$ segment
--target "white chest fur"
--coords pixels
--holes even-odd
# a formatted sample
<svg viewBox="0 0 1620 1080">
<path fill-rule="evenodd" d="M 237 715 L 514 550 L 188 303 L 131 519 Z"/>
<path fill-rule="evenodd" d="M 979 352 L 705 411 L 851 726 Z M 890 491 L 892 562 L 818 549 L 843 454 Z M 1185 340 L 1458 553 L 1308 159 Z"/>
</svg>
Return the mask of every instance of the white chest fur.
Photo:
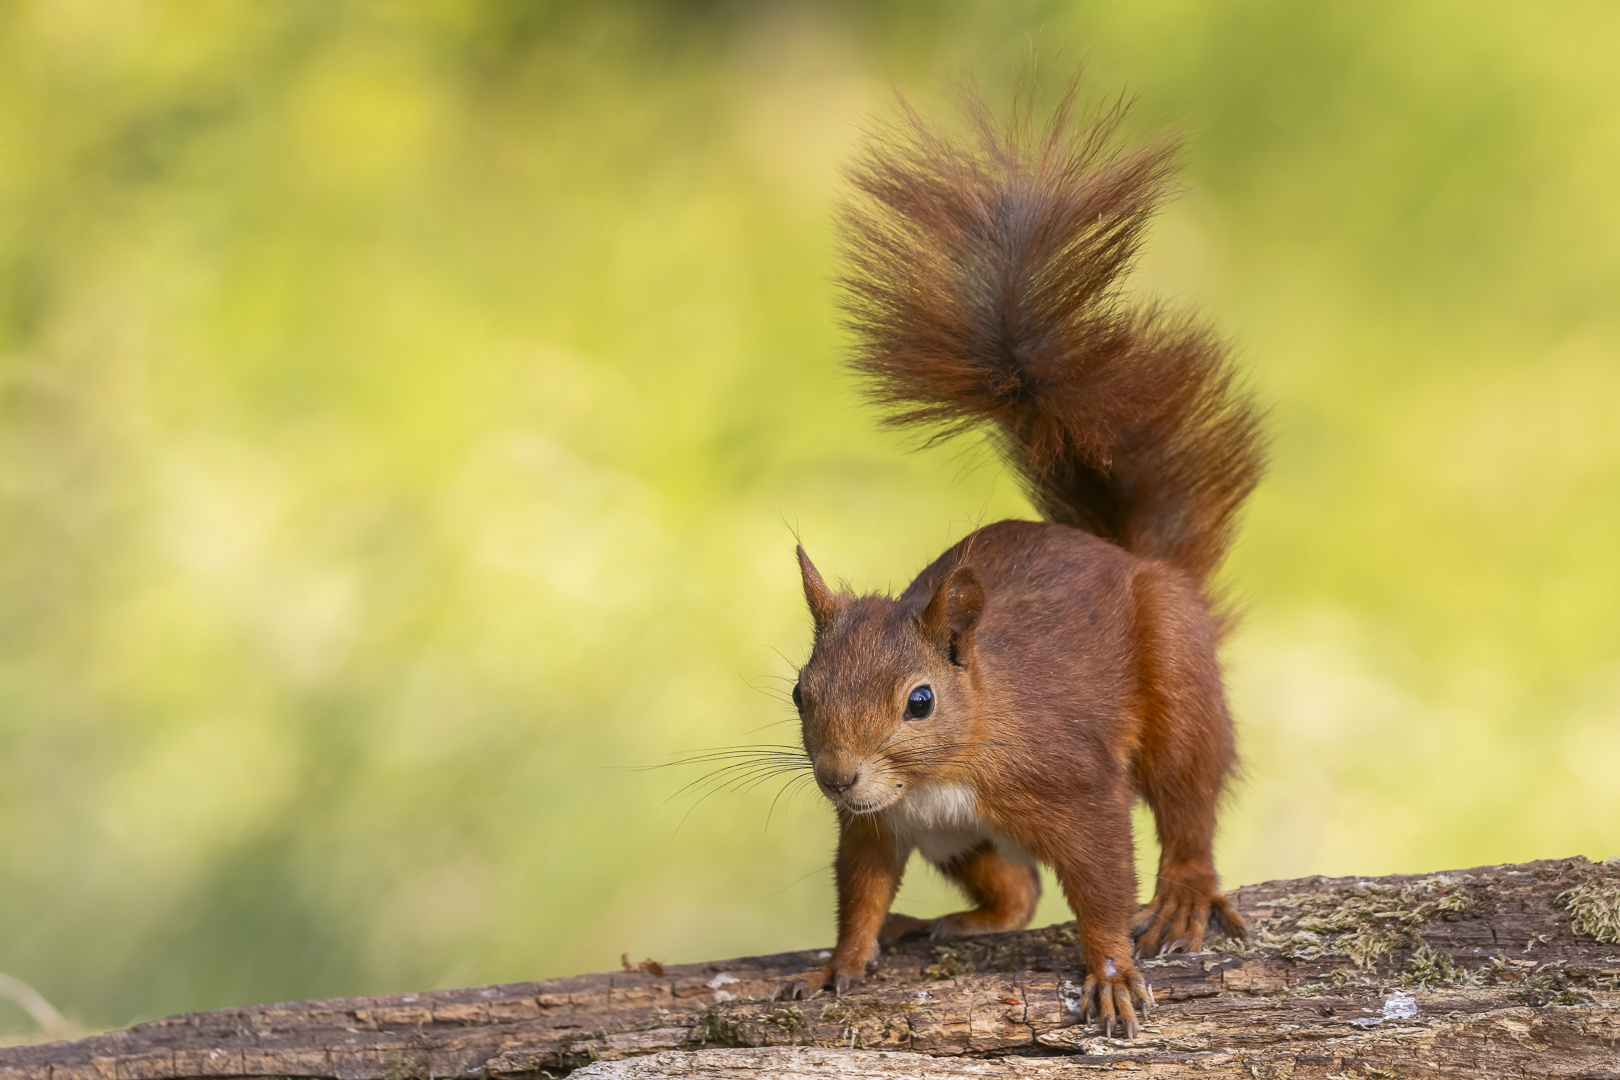
<svg viewBox="0 0 1620 1080">
<path fill-rule="evenodd" d="M 1000 834 L 979 812 L 977 799 L 971 788 L 962 784 L 919 784 L 882 812 L 885 823 L 902 846 L 917 848 L 929 862 L 944 863 L 986 840 L 990 840 L 1008 856 L 1023 862 L 1032 861 L 1023 849 Z"/>
</svg>

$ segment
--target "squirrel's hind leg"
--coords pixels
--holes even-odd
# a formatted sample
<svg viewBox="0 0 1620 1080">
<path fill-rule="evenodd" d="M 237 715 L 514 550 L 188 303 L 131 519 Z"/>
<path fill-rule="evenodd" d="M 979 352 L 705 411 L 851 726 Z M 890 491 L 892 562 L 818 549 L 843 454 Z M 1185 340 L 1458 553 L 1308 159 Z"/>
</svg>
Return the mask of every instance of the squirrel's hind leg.
<svg viewBox="0 0 1620 1080">
<path fill-rule="evenodd" d="M 975 906 L 970 910 L 953 913 L 933 920 L 925 920 L 895 913 L 887 916 L 880 939 L 885 944 L 922 935 L 944 940 L 979 934 L 1023 929 L 1033 918 L 1041 893 L 1040 878 L 1034 865 L 1008 857 L 988 839 L 946 862 L 936 865 L 941 872 L 958 886 Z"/>
<path fill-rule="evenodd" d="M 1226 779 L 1236 763 L 1233 734 L 1215 651 L 1215 631 L 1202 600 L 1188 582 L 1163 570 L 1143 572 L 1136 581 L 1144 710 L 1141 742 L 1134 763 L 1134 785 L 1153 811 L 1161 853 L 1154 896 L 1134 917 L 1130 931 L 1139 955 L 1153 956 L 1165 951 L 1202 951 L 1207 934 L 1246 940 L 1249 934 L 1239 913 L 1220 892 L 1213 860 L 1213 843 L 1218 805 Z"/>
<path fill-rule="evenodd" d="M 1144 794 L 1153 810 L 1161 850 L 1154 896 L 1132 919 L 1131 934 L 1138 956 L 1155 956 L 1165 952 L 1202 952 L 1207 938 L 1224 936 L 1247 941 L 1248 931 L 1240 914 L 1220 892 L 1212 855 L 1216 796 L 1203 784 L 1174 787 L 1164 784 L 1145 785 Z"/>
<path fill-rule="evenodd" d="M 936 920 L 918 918 L 892 911 L 886 916 L 878 937 L 880 944 L 885 947 L 891 946 L 903 940 L 927 936 L 931 931 Z"/>
</svg>

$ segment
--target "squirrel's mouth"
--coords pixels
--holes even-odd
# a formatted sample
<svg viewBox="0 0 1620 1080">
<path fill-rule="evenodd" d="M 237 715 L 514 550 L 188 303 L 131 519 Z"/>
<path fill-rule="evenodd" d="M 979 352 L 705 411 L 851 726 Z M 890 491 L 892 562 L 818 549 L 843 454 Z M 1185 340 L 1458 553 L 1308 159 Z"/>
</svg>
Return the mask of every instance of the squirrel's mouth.
<svg viewBox="0 0 1620 1080">
<path fill-rule="evenodd" d="M 846 796 L 836 796 L 833 801 L 842 808 L 853 814 L 861 816 L 869 816 L 883 811 L 898 801 L 903 793 L 903 787 L 896 785 L 885 788 L 874 794 L 856 798 Z"/>
<path fill-rule="evenodd" d="M 904 794 L 908 784 L 887 761 L 875 754 L 854 759 L 844 758 L 825 759 L 812 756 L 815 778 L 821 793 L 841 811 L 860 816 L 878 813 L 894 803 Z"/>
</svg>

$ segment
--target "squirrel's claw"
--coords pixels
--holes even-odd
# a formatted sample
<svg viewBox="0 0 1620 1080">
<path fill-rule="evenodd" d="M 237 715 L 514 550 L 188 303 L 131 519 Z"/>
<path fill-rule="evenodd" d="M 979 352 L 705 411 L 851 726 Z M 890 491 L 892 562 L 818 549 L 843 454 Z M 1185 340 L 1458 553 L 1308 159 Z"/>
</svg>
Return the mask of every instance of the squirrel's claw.
<svg viewBox="0 0 1620 1080">
<path fill-rule="evenodd" d="M 1150 1009 L 1151 995 L 1146 993 L 1146 984 L 1139 976 L 1135 976 L 1128 987 L 1113 987 L 1116 1014 L 1123 1028 L 1123 1037 L 1127 1039 L 1136 1039 L 1138 1032 L 1137 1012 L 1133 1007 L 1133 999 L 1139 996 L 1146 998 L 1141 1003 L 1141 1013 L 1144 1019 Z"/>
<path fill-rule="evenodd" d="M 814 997 L 822 988 L 826 979 L 826 971 L 818 969 L 785 978 L 778 985 L 771 1000 L 799 1000 Z"/>
<path fill-rule="evenodd" d="M 1241 915 L 1227 896 L 1218 894 L 1211 898 L 1211 907 L 1209 919 L 1209 927 L 1216 932 L 1236 941 L 1246 944 L 1251 940 L 1249 930 Z"/>
</svg>

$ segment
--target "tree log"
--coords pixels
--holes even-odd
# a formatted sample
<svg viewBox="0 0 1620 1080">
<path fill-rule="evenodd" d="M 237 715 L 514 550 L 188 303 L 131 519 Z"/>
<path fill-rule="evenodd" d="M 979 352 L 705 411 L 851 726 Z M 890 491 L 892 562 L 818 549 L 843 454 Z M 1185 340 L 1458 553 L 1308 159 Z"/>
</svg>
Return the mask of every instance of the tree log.
<svg viewBox="0 0 1620 1080">
<path fill-rule="evenodd" d="M 195 1077 L 312 1077 L 333 1080 L 436 1080 L 442 1078 L 590 1077 L 1057 1077 L 1102 1070 L 1157 1077 L 1575 1077 L 1620 1079 L 1620 860 L 1594 864 L 1580 857 L 1442 873 L 1365 879 L 1319 877 L 1240 887 L 1231 894 L 1255 932 L 1249 948 L 1150 958 L 1142 966 L 1158 1002 L 1135 1041 L 1111 1039 L 1077 1022 L 1074 924 L 948 942 L 911 941 L 886 953 L 883 968 L 858 993 L 789 1003 L 770 999 L 779 978 L 818 964 L 816 951 L 625 971 L 471 989 L 276 1004 L 180 1016 L 82 1040 L 0 1049 L 0 1080 L 178 1080 Z"/>
</svg>

